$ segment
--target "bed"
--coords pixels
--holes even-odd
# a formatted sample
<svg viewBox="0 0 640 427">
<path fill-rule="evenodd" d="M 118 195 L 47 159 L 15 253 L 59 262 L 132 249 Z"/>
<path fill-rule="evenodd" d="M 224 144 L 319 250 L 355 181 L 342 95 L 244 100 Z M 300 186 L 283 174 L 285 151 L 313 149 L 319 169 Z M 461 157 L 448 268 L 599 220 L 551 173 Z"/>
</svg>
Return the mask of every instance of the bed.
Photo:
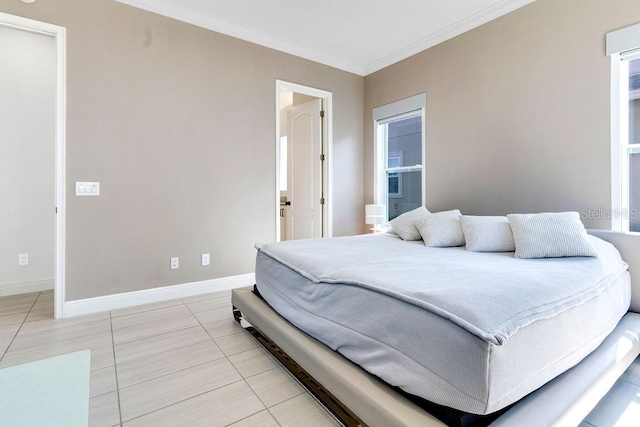
<svg viewBox="0 0 640 427">
<path fill-rule="evenodd" d="M 249 290 L 234 290 L 232 300 L 238 316 L 247 320 L 255 334 L 296 362 L 299 377 L 310 377 L 310 382 L 322 385 L 315 392 L 346 424 L 391 425 L 443 425 L 407 396 L 414 396 L 470 414 L 498 414 L 495 425 L 525 425 L 533 409 L 538 424 L 542 407 L 550 422 L 580 422 L 640 351 L 637 340 L 640 318 L 627 310 L 638 311 L 638 292 L 631 293 L 630 276 L 616 249 L 600 239 L 592 238 L 602 255 L 596 259 L 543 260 L 552 267 L 543 281 L 549 286 L 526 293 L 540 277 L 534 277 L 539 266 L 524 272 L 537 261 L 521 261 L 517 270 L 508 265 L 515 261 L 507 254 L 474 254 L 459 248 L 431 249 L 437 264 L 467 265 L 441 273 L 432 265 L 410 261 L 429 248 L 383 235 L 344 239 L 331 239 L 318 247 L 305 247 L 309 241 L 261 248 L 258 255 L 256 277 L 260 297 Z M 416 275 L 453 277 L 458 293 L 479 304 L 459 304 L 441 292 L 437 282 L 424 294 L 409 285 Z M 527 304 L 516 301 L 511 309 L 500 311 L 504 297 L 497 284 L 500 280 L 522 288 Z M 633 268 L 633 236 L 593 231 L 605 240 L 612 240 Z M 398 286 L 390 288 L 378 285 L 389 282 L 389 271 Z M 336 312 L 347 315 L 339 322 L 329 321 Z M 567 283 L 582 282 L 582 287 L 565 289 Z M 385 324 L 385 328 L 375 328 L 373 318 Z M 555 291 L 553 305 L 546 296 Z M 322 298 L 308 300 L 313 293 Z"/>
</svg>

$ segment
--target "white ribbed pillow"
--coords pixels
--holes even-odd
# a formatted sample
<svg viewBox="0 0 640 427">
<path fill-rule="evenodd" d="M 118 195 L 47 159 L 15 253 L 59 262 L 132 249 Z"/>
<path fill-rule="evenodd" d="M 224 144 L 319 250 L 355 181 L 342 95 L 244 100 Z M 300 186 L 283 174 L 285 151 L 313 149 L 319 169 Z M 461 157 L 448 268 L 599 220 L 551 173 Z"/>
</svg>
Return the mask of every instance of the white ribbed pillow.
<svg viewBox="0 0 640 427">
<path fill-rule="evenodd" d="M 415 224 L 418 221 L 427 217 L 431 213 L 424 207 L 423 206 L 403 214 L 390 221 L 389 224 L 395 233 L 399 235 L 404 240 L 421 240 L 421 236 Z"/>
<path fill-rule="evenodd" d="M 514 238 L 507 217 L 501 216 L 474 216 L 462 215 L 460 219 L 466 243 L 466 249 L 470 251 L 479 252 L 513 252 L 515 248 Z"/>
<path fill-rule="evenodd" d="M 577 212 L 564 212 L 560 213 L 520 214 L 507 215 L 513 234 L 515 245 L 515 258 L 548 258 L 585 256 L 583 257 L 597 257 L 598 253 L 589 240 L 585 229 Z"/>
<path fill-rule="evenodd" d="M 435 247 L 449 247 L 462 246 L 465 244 L 465 240 L 460 220 L 460 210 L 451 210 L 430 214 L 425 218 L 415 223 L 426 246 Z"/>
</svg>

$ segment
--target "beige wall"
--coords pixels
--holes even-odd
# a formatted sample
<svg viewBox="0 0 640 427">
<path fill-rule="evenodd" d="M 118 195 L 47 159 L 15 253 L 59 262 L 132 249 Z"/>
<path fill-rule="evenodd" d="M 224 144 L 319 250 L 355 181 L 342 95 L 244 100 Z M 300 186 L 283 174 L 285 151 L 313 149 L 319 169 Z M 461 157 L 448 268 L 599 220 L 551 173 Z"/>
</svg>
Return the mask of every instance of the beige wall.
<svg viewBox="0 0 640 427">
<path fill-rule="evenodd" d="M 363 204 L 362 127 L 353 123 L 361 123 L 364 78 L 108 0 L 80 0 L 40 1 L 30 5 L 13 0 L 0 0 L 0 11 L 67 27 L 68 64 L 67 217 L 67 300 L 72 300 L 253 272 L 255 255 L 253 244 L 275 239 L 275 79 L 280 79 L 331 91 L 334 99 L 334 235 L 343 235 L 361 232 Z M 74 181 L 101 181 L 101 196 L 97 198 L 74 197 Z M 212 266 L 200 267 L 200 253 L 211 253 Z M 180 270 L 169 270 L 169 259 L 180 256 Z"/>
<path fill-rule="evenodd" d="M 14 284 L 44 280 L 52 280 L 54 275 L 54 231 L 55 227 L 54 200 L 56 58 L 55 41 L 52 37 L 0 26 L 0 201 L 0 284 Z M 19 253 L 28 253 L 29 265 L 18 266 Z"/>
<path fill-rule="evenodd" d="M 371 108 L 423 92 L 427 93 L 426 126 L 426 206 L 433 211 L 457 208 L 468 214 L 505 214 L 509 213 L 593 209 L 611 209 L 610 170 L 610 59 L 604 55 L 605 33 L 640 21 L 640 2 L 632 0 L 538 0 L 533 3 L 498 19 L 366 77 L 364 119 L 365 141 L 365 203 L 373 202 L 373 142 Z M 609 220 L 585 220 L 586 227 L 610 228 Z"/>
</svg>

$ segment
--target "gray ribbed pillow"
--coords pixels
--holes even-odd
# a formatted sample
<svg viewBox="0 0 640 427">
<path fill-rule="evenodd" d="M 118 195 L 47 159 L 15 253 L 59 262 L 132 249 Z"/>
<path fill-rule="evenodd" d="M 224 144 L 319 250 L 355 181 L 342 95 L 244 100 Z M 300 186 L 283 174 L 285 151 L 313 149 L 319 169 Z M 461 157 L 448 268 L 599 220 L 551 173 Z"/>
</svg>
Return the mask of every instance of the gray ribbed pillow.
<svg viewBox="0 0 640 427">
<path fill-rule="evenodd" d="M 392 228 L 394 232 L 400 236 L 404 240 L 412 241 L 417 240 L 421 240 L 421 236 L 416 226 L 416 222 L 425 218 L 431 213 L 423 206 L 403 214 L 390 221 L 389 224 Z"/>
<path fill-rule="evenodd" d="M 466 245 L 460 219 L 461 214 L 459 210 L 452 210 L 429 214 L 426 218 L 415 222 L 415 224 L 426 246 L 433 247 L 453 247 Z"/>
<path fill-rule="evenodd" d="M 509 222 L 505 216 L 475 216 L 461 215 L 460 219 L 466 243 L 466 249 L 470 251 L 479 252 L 512 252 L 516 249 L 513 236 Z"/>
<path fill-rule="evenodd" d="M 560 213 L 520 214 L 507 215 L 513 234 L 516 249 L 515 258 L 549 258 L 582 256 L 587 257 L 598 257 L 597 252 L 589 240 L 585 229 L 577 212 L 564 212 Z"/>
</svg>

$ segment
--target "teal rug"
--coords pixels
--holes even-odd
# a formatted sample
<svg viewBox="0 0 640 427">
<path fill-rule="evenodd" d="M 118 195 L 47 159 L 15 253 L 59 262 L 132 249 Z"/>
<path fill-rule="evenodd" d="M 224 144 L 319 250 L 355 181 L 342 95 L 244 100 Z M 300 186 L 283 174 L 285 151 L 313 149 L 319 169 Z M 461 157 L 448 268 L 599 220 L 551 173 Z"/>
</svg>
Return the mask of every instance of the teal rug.
<svg viewBox="0 0 640 427">
<path fill-rule="evenodd" d="M 0 369 L 0 426 L 25 427 L 65 427 L 88 426 L 90 374 L 90 351 L 86 350 L 11 367 Z"/>
</svg>

